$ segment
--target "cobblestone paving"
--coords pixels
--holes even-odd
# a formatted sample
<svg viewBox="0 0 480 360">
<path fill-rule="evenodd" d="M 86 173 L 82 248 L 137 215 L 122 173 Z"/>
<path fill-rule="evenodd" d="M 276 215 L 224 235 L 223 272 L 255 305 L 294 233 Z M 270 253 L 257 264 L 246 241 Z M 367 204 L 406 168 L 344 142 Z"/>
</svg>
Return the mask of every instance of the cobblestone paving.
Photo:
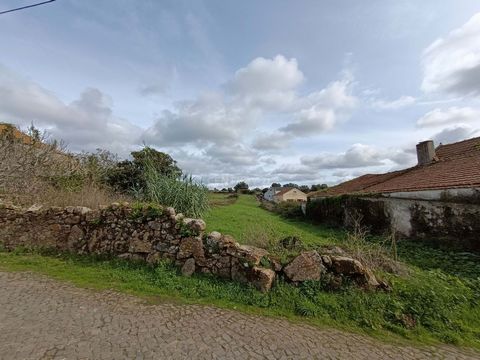
<svg viewBox="0 0 480 360">
<path fill-rule="evenodd" d="M 147 305 L 137 298 L 108 291 L 96 292 L 79 288 L 30 273 L 0 273 L 0 359 L 350 359 L 420 359 L 424 358 L 453 359 L 479 359 L 480 355 L 471 351 L 447 346 L 422 348 L 389 345 L 370 338 L 330 329 L 320 329 L 277 319 L 259 317 L 211 307 L 167 304 Z"/>
</svg>

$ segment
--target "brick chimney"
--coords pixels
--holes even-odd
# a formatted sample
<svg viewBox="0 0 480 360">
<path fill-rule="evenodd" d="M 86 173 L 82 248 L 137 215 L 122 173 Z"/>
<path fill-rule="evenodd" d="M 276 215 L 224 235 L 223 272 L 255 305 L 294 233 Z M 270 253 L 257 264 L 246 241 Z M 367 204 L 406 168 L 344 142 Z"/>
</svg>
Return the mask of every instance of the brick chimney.
<svg viewBox="0 0 480 360">
<path fill-rule="evenodd" d="M 435 152 L 434 143 L 432 140 L 428 140 L 418 143 L 416 146 L 418 165 L 423 166 L 423 165 L 427 165 L 434 161 L 436 156 Z"/>
</svg>

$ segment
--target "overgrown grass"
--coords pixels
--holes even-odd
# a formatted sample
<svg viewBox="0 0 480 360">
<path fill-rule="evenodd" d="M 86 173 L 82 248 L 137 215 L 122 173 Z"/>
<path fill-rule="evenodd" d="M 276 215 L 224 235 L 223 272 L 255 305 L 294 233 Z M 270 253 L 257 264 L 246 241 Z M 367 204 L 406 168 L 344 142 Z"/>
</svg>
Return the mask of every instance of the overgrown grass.
<svg viewBox="0 0 480 360">
<path fill-rule="evenodd" d="M 270 212 L 259 207 L 258 201 L 251 195 L 239 195 L 238 201 L 228 206 L 213 207 L 203 216 L 207 224 L 207 231 L 216 231 L 234 236 L 241 243 L 248 243 L 258 245 L 255 238 L 255 234 L 269 233 L 273 237 L 279 240 L 289 236 L 296 236 L 301 238 L 302 242 L 306 245 L 330 245 L 338 242 L 342 238 L 342 233 L 337 230 L 330 229 L 299 221 L 282 219 L 279 215 Z"/>
<path fill-rule="evenodd" d="M 27 254 L 19 251 L 15 253 L 0 252 L 0 269 L 12 271 L 35 271 L 85 287 L 100 289 L 112 289 L 146 297 L 152 301 L 174 300 L 182 302 L 208 304 L 266 315 L 280 316 L 304 321 L 321 326 L 327 325 L 366 333 L 388 339 L 408 339 L 424 343 L 437 341 L 480 348 L 480 286 L 478 281 L 468 280 L 446 274 L 440 270 L 424 271 L 414 267 L 411 278 L 389 277 L 393 287 L 393 292 L 365 292 L 354 287 L 347 287 L 337 292 L 326 291 L 319 282 L 305 283 L 297 288 L 280 280 L 269 294 L 260 293 L 253 288 L 222 280 L 206 275 L 195 275 L 190 278 L 180 276 L 177 269 L 167 263 L 162 263 L 155 267 L 120 260 L 68 255 Z"/>
<path fill-rule="evenodd" d="M 239 195 L 235 194 L 231 194 L 215 193 L 210 192 L 209 195 L 209 203 L 211 207 L 225 206 L 234 204 L 237 200 Z"/>
<path fill-rule="evenodd" d="M 144 175 L 146 184 L 146 200 L 175 208 L 178 213 L 182 213 L 187 216 L 191 217 L 200 218 L 209 209 L 208 190 L 206 186 L 194 180 L 191 176 L 185 175 L 179 177 L 175 175 L 167 175 L 163 174 L 152 166 L 147 163 Z"/>
</svg>

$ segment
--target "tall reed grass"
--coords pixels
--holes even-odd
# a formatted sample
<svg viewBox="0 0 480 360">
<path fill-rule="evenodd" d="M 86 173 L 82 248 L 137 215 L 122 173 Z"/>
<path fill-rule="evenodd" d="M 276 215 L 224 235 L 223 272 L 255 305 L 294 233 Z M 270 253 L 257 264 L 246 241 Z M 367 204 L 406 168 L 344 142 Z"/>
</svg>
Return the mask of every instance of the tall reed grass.
<svg viewBox="0 0 480 360">
<path fill-rule="evenodd" d="M 147 163 L 144 172 L 146 187 L 144 196 L 145 200 L 172 207 L 178 212 L 180 212 L 187 216 L 198 218 L 202 217 L 209 208 L 208 188 L 204 185 L 196 180 L 190 175 L 184 175 L 178 176 L 161 174 L 147 159 Z"/>
</svg>

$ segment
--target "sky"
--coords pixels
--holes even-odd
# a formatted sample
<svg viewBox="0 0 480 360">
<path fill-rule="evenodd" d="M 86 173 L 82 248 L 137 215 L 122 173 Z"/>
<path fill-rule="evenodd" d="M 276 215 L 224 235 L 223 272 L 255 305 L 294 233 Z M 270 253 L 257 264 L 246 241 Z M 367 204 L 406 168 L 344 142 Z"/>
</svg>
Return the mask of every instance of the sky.
<svg viewBox="0 0 480 360">
<path fill-rule="evenodd" d="M 145 144 L 170 154 L 183 170 L 213 188 L 228 187 L 245 180 L 251 187 L 263 187 L 275 182 L 305 184 L 335 184 L 368 173 L 381 173 L 416 165 L 415 144 L 431 138 L 437 144 L 454 142 L 480 135 L 480 2 L 476 0 L 262 0 L 102 0 L 58 0 L 49 4 L 0 16 L 0 122 L 13 123 L 23 129 L 32 124 L 47 131 L 53 138 L 64 140 L 71 151 L 94 151 L 98 148 L 109 150 L 124 158 Z M 32 3 L 26 0 L 1 0 L 0 11 Z"/>
</svg>

